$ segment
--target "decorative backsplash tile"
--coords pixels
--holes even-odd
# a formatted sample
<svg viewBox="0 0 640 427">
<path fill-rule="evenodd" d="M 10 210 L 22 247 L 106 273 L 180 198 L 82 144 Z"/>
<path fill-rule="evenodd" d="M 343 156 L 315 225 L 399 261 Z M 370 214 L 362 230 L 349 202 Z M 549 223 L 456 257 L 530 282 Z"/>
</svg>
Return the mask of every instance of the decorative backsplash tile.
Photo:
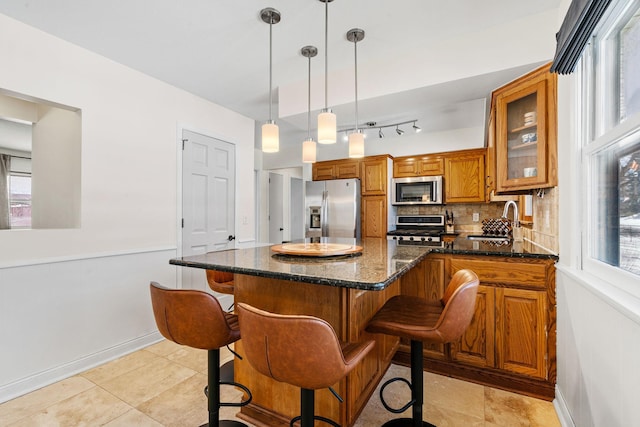
<svg viewBox="0 0 640 427">
<path fill-rule="evenodd" d="M 482 233 L 482 220 L 489 218 L 498 218 L 502 217 L 505 202 L 496 202 L 494 203 L 479 203 L 440 205 L 408 206 L 398 206 L 397 215 L 410 215 L 445 214 L 445 210 L 454 213 L 455 232 L 465 232 Z M 533 225 L 523 227 L 523 238 L 535 242 L 538 246 L 557 254 L 559 252 L 558 243 L 558 187 L 547 189 L 533 193 Z M 473 213 L 479 213 L 479 222 L 473 222 Z M 511 219 L 511 210 L 508 215 Z"/>
</svg>

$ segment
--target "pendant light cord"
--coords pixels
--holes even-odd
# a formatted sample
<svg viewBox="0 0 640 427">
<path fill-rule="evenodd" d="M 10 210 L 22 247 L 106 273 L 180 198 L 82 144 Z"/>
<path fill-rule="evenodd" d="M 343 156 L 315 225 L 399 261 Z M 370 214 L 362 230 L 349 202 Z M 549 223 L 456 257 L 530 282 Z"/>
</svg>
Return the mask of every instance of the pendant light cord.
<svg viewBox="0 0 640 427">
<path fill-rule="evenodd" d="M 273 17 L 271 17 L 269 21 L 269 59 L 269 120 L 272 121 L 272 96 L 273 98 L 272 91 L 272 33 Z"/>
<path fill-rule="evenodd" d="M 325 89 L 325 109 L 328 109 L 328 5 L 329 1 L 325 0 Z"/>
<path fill-rule="evenodd" d="M 358 65 L 357 56 L 357 39 L 355 39 L 354 41 L 354 45 L 355 67 L 355 120 L 355 131 L 358 132 L 358 82 L 357 78 L 358 74 L 358 68 L 357 63 Z"/>
<path fill-rule="evenodd" d="M 311 56 L 309 56 L 308 59 L 308 140 L 312 139 L 311 138 L 310 129 L 311 116 L 310 105 L 311 83 L 310 78 L 311 80 Z"/>
</svg>

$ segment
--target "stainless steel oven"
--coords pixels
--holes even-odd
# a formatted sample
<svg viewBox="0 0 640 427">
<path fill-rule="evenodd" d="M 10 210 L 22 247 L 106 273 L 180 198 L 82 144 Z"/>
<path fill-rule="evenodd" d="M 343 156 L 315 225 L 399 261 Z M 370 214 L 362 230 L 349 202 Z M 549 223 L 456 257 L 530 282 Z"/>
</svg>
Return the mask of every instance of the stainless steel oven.
<svg viewBox="0 0 640 427">
<path fill-rule="evenodd" d="M 387 240 L 396 240 L 399 245 L 407 246 L 411 245 L 443 247 L 443 242 L 441 236 L 445 230 L 444 215 L 435 214 L 437 215 L 422 215 L 400 216 L 396 217 L 396 229 L 388 231 L 387 236 Z"/>
</svg>

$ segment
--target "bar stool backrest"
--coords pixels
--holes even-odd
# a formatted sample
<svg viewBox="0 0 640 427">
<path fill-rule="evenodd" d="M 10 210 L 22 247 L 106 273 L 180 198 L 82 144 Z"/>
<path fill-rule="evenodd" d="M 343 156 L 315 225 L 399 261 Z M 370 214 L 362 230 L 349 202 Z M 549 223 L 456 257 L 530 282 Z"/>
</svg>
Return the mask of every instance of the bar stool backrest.
<svg viewBox="0 0 640 427">
<path fill-rule="evenodd" d="M 240 338 L 239 328 L 232 328 L 228 321 L 232 321 L 236 317 L 225 314 L 216 298 L 207 292 L 195 290 L 170 289 L 162 286 L 152 281 L 150 287 L 151 299 L 155 320 L 160 333 L 167 339 L 182 345 L 207 350 L 216 349 L 236 341 Z"/>
<path fill-rule="evenodd" d="M 247 359 L 257 371 L 278 381 L 283 382 L 305 389 L 315 390 L 325 388 L 335 384 L 352 369 L 345 361 L 339 340 L 330 324 L 319 318 L 303 315 L 282 315 L 261 310 L 244 303 L 238 303 L 237 308 L 241 330 L 243 331 L 243 346 Z"/>
<path fill-rule="evenodd" d="M 469 325 L 475 310 L 476 301 L 476 297 L 479 285 L 479 280 L 476 274 L 470 270 L 464 269 L 456 272 L 449 283 L 445 291 L 442 301 L 444 308 L 435 327 L 441 337 L 442 342 L 452 342 L 460 338 Z"/>
</svg>

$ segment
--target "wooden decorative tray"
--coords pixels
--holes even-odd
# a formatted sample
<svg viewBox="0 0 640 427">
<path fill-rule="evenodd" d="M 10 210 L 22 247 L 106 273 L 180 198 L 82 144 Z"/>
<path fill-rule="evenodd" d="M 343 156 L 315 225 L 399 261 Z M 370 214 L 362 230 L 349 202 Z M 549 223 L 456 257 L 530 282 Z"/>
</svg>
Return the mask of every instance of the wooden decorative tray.
<svg viewBox="0 0 640 427">
<path fill-rule="evenodd" d="M 331 243 L 285 243 L 271 246 L 271 251 L 281 254 L 300 256 L 317 257 L 322 257 L 344 255 L 353 254 L 361 252 L 363 248 L 361 246 L 345 244 Z"/>
</svg>

